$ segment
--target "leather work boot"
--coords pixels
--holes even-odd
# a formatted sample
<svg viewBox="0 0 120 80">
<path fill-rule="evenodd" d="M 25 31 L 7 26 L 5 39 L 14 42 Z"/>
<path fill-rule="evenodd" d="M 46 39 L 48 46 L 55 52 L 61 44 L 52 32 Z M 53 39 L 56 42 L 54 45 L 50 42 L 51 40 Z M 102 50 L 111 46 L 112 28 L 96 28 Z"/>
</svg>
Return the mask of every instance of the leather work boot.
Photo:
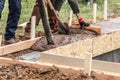
<svg viewBox="0 0 120 80">
<path fill-rule="evenodd" d="M 5 40 L 4 44 L 6 45 L 16 43 L 17 41 L 13 38 L 9 39 L 11 40 Z"/>
</svg>

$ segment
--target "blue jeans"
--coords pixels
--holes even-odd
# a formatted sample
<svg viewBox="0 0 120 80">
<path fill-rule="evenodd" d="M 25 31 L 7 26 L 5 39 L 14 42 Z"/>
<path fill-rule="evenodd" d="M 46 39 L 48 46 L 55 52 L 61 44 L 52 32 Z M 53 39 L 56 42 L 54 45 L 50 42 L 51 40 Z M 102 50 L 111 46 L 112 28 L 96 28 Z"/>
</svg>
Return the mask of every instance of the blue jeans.
<svg viewBox="0 0 120 80">
<path fill-rule="evenodd" d="M 1 18 L 1 14 L 4 7 L 5 0 L 0 0 L 0 20 Z"/>
<path fill-rule="evenodd" d="M 0 11 L 1 13 L 4 7 L 5 0 L 0 0 Z"/>
<path fill-rule="evenodd" d="M 21 11 L 21 0 L 8 0 L 9 5 L 8 9 L 9 7 L 9 12 L 7 22 L 5 36 L 5 40 L 10 40 L 11 38 L 15 38 L 15 32 L 17 28 L 18 22 L 20 17 Z M 0 8 L 1 12 L 2 12 L 4 5 L 5 0 L 0 0 Z"/>
</svg>

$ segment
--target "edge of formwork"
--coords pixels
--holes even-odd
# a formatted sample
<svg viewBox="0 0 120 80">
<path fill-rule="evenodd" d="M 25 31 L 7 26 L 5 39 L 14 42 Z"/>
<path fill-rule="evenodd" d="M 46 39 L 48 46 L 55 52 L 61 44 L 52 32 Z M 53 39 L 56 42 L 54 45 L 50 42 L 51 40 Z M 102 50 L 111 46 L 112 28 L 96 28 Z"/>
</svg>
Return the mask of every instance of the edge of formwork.
<svg viewBox="0 0 120 80">
<path fill-rule="evenodd" d="M 53 59 L 54 61 L 52 62 L 45 62 L 42 60 L 43 61 L 32 62 L 20 60 L 18 60 L 7 58 L 0 57 L 0 64 L 3 65 L 10 65 L 19 64 L 31 67 L 39 68 L 40 66 L 45 67 L 50 67 L 54 65 L 55 66 L 59 68 L 68 69 L 78 70 L 76 71 L 81 70 L 85 71 L 84 70 L 83 67 L 84 61 L 85 60 L 76 58 L 74 59 L 70 57 L 57 56 L 58 57 L 67 59 L 63 61 L 66 61 L 63 63 L 62 61 L 56 60 L 57 62 L 53 62 L 56 61 Z M 92 71 L 94 71 L 94 72 L 103 74 L 103 73 L 107 75 L 117 76 L 120 77 L 120 69 L 119 71 L 120 64 L 114 63 L 103 62 L 101 61 L 93 60 L 92 62 L 93 64 Z M 77 62 L 73 63 L 75 62 L 70 63 L 72 64 L 66 63 L 65 62 L 69 62 L 70 60 L 74 61 L 73 60 Z M 49 56 L 51 57 L 50 58 L 55 56 L 56 57 L 56 55 L 52 55 L 51 56 L 50 55 L 47 56 Z M 79 67 L 78 64 L 73 66 L 73 64 L 77 64 L 75 63 L 79 63 Z M 116 69 L 115 71 L 111 71 L 115 69 Z M 44 60 L 46 60 L 45 57 Z M 112 67 L 109 66 L 113 65 L 112 66 Z M 63 60 L 62 58 L 61 60 Z M 118 67 L 118 71 L 117 69 Z M 118 72 L 115 72 L 116 71 Z"/>
<path fill-rule="evenodd" d="M 52 49 L 48 50 L 49 51 L 44 51 L 44 53 L 54 54 L 61 55 L 70 56 L 79 57 L 84 59 L 85 57 L 85 53 L 88 52 L 92 53 L 93 57 L 103 54 L 104 54 L 113 50 L 119 49 L 120 47 L 120 39 L 119 34 L 120 36 L 120 31 L 117 31 L 107 34 L 102 35 L 95 37 L 83 40 L 77 42 L 62 46 Z"/>
<path fill-rule="evenodd" d="M 109 34 L 101 35 L 96 37 L 83 40 L 80 40 L 80 41 L 69 44 L 62 46 L 52 49 L 42 52 L 45 53 L 54 54 L 67 56 L 78 57 L 84 59 L 86 51 L 87 52 L 88 52 L 92 53 L 93 57 L 106 53 L 110 51 L 115 50 L 120 48 L 120 39 L 119 34 L 120 36 L 120 31 L 115 31 L 117 32 L 113 32 Z M 3 55 L 15 52 L 26 49 L 30 48 L 39 38 L 42 38 L 40 37 L 38 38 L 32 39 L 24 41 L 19 42 L 14 44 L 9 45 L 0 47 L 0 55 Z"/>
<path fill-rule="evenodd" d="M 0 49 L 0 55 L 3 55 L 15 52 L 27 49 L 31 47 L 37 40 L 41 38 L 41 37 L 33 39 L 32 39 L 24 41 L 23 41 L 9 45 L 1 46 Z"/>
</svg>

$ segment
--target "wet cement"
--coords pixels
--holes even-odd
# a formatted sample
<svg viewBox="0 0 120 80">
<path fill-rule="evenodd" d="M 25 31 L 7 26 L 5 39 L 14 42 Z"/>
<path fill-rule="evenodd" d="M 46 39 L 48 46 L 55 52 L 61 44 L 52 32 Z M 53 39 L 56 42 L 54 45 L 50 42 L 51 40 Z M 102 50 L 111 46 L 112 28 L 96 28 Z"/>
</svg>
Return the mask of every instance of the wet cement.
<svg viewBox="0 0 120 80">
<path fill-rule="evenodd" d="M 84 30 L 76 29 L 71 29 L 71 34 L 70 35 L 58 34 L 54 34 L 54 38 L 53 39 L 55 44 L 53 45 L 49 45 L 48 46 L 47 41 L 45 36 L 36 41 L 35 44 L 33 44 L 32 48 L 30 49 L 35 50 L 42 52 L 40 51 L 45 51 L 51 49 L 61 46 L 62 46 L 72 43 L 82 40 L 83 40 L 95 37 L 98 36 L 93 32 Z"/>
<path fill-rule="evenodd" d="M 102 34 L 106 34 L 111 33 L 117 31 L 119 31 L 120 29 L 120 17 L 116 18 L 115 18 L 108 21 L 99 22 L 91 25 L 96 26 L 102 27 L 101 28 L 101 30 Z"/>
</svg>

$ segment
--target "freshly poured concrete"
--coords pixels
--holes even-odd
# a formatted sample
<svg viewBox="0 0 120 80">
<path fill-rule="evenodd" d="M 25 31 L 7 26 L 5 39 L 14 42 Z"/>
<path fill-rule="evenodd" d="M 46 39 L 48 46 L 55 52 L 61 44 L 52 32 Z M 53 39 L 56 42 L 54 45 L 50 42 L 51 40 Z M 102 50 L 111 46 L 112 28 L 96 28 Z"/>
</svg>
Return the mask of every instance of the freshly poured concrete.
<svg viewBox="0 0 120 80">
<path fill-rule="evenodd" d="M 102 34 L 111 33 L 117 31 L 119 31 L 120 29 L 120 17 L 117 18 L 113 19 L 112 19 L 108 21 L 105 21 L 94 24 L 91 25 L 96 26 L 100 26 L 102 30 Z"/>
<path fill-rule="evenodd" d="M 32 52 L 18 57 L 20 58 L 18 59 L 29 61 L 33 61 L 34 62 L 39 60 L 40 58 L 40 52 L 34 51 L 36 52 Z"/>
</svg>

